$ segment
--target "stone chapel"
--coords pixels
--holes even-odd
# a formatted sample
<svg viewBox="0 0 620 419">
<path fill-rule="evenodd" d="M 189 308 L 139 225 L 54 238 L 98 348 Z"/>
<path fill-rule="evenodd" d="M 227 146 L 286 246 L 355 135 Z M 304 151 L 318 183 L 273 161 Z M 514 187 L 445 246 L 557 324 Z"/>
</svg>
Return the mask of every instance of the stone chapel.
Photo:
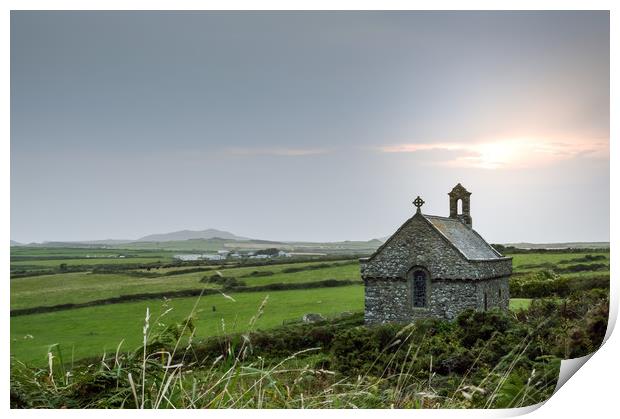
<svg viewBox="0 0 620 419">
<path fill-rule="evenodd" d="M 449 194 L 449 217 L 422 214 L 421 206 L 425 203 L 419 196 L 413 201 L 417 212 L 401 226 L 390 238 L 369 257 L 360 259 L 361 275 L 365 285 L 365 323 L 408 322 L 420 318 L 431 318 L 453 319 L 462 311 L 470 308 L 482 311 L 495 307 L 507 310 L 509 301 L 509 278 L 512 272 L 512 258 L 503 256 L 484 240 L 472 227 L 472 218 L 470 212 L 470 193 L 459 182 Z"/>
</svg>

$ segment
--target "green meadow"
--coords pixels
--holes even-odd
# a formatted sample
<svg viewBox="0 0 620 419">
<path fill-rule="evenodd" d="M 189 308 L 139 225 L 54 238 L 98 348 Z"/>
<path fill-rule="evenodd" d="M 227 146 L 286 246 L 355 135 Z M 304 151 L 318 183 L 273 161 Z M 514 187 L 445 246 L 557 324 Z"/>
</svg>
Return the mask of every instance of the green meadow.
<svg viewBox="0 0 620 419">
<path fill-rule="evenodd" d="M 299 320 L 305 313 L 318 312 L 326 316 L 333 316 L 343 312 L 363 310 L 363 286 L 353 286 L 302 290 L 243 293 L 174 299 L 169 301 L 154 300 L 108 305 L 40 314 L 21 316 L 11 318 L 11 355 L 21 360 L 41 364 L 45 362 L 49 346 L 57 343 L 65 355 L 65 359 L 86 357 L 114 351 L 122 341 L 123 350 L 132 350 L 140 346 L 147 307 L 151 314 L 151 327 L 156 328 L 161 323 L 179 322 L 192 313 L 195 307 L 197 338 L 227 333 L 246 331 L 251 318 L 257 315 L 262 302 L 267 301 L 255 327 L 263 329 L 281 325 L 286 320 Z M 159 317 L 169 309 L 171 309 L 163 318 Z"/>
<path fill-rule="evenodd" d="M 599 347 L 607 320 L 609 272 L 608 252 L 533 252 L 513 254 L 510 311 L 464 312 L 454 321 L 425 320 L 406 325 L 363 326 L 364 294 L 357 257 L 344 254 L 306 260 L 229 260 L 216 263 L 174 261 L 172 252 L 154 250 L 31 248 L 12 248 L 10 302 L 11 406 L 16 407 L 134 407 L 142 403 L 147 407 L 433 407 L 439 399 L 442 407 L 513 407 L 546 401 L 555 387 L 561 358 L 584 356 Z M 301 320 L 308 313 L 318 313 L 327 320 L 308 324 Z M 492 395 L 472 395 L 476 388 L 493 391 Z M 174 353 L 176 358 L 167 360 L 166 353 Z M 78 308 L 62 304 L 88 304 Z"/>
<path fill-rule="evenodd" d="M 585 264 L 604 263 L 609 264 L 609 252 L 583 253 L 562 253 L 540 252 L 541 253 L 531 252 L 533 253 L 515 254 L 509 254 L 513 259 L 513 271 L 520 272 L 530 271 L 543 268 L 547 265 L 550 266 L 560 267 L 573 264 Z M 582 260 L 587 254 L 601 259 L 595 260 Z"/>
<path fill-rule="evenodd" d="M 151 327 L 158 328 L 157 324 L 179 322 L 193 313 L 196 321 L 196 338 L 247 331 L 251 319 L 258 314 L 259 307 L 265 302 L 262 312 L 255 325 L 256 329 L 266 329 L 281 325 L 288 321 L 298 321 L 305 313 L 320 313 L 327 317 L 334 317 L 344 312 L 363 312 L 363 288 L 360 284 L 335 288 L 227 294 L 175 299 L 167 301 L 155 300 L 116 304 L 16 317 L 11 318 L 11 355 L 23 361 L 40 364 L 46 362 L 49 346 L 58 343 L 66 358 L 78 359 L 115 351 L 122 342 L 122 350 L 134 350 L 142 344 L 142 333 L 147 307 L 151 313 Z M 523 309 L 529 307 L 530 299 L 512 299 L 510 309 Z"/>
<path fill-rule="evenodd" d="M 284 271 L 293 267 L 301 269 L 324 264 L 319 262 L 273 265 L 236 268 L 209 269 L 208 271 L 157 277 L 132 277 L 131 272 L 102 274 L 89 272 L 82 272 L 35 276 L 11 279 L 11 309 L 53 305 L 67 303 L 80 303 L 95 300 L 141 293 L 151 293 L 192 289 L 213 288 L 213 284 L 200 283 L 201 278 L 220 272 L 223 276 L 239 278 L 249 286 L 257 286 L 276 283 L 296 283 L 317 281 L 329 279 L 360 279 L 359 268 L 355 261 L 329 262 L 336 265 L 318 269 L 305 270 L 289 273 Z M 251 276 L 252 272 L 273 273 L 267 276 Z M 168 272 L 174 268 L 162 269 L 162 273 Z M 152 270 L 155 275 L 160 271 Z"/>
<path fill-rule="evenodd" d="M 11 355 L 21 361 L 43 363 L 50 345 L 58 344 L 65 356 L 75 360 L 114 351 L 121 342 L 125 351 L 140 345 L 146 308 L 150 309 L 152 328 L 161 323 L 179 322 L 191 313 L 196 302 L 196 338 L 243 331 L 267 295 L 268 299 L 256 328 L 267 329 L 300 319 L 305 313 L 320 313 L 324 316 L 336 316 L 344 311 L 363 312 L 364 302 L 357 259 L 313 261 L 237 267 L 225 266 L 164 266 L 171 254 L 144 251 L 135 255 L 137 260 L 162 262 L 154 268 L 112 267 L 102 274 L 100 262 L 109 260 L 106 256 L 119 254 L 119 250 L 107 249 L 98 252 L 91 249 L 48 249 L 48 253 L 38 248 L 31 249 L 20 247 L 14 250 L 12 265 L 47 263 L 57 267 L 60 263 L 90 265 L 90 270 L 11 278 L 11 310 L 71 303 L 79 303 L 147 293 L 162 293 L 187 290 L 216 289 L 221 293 L 195 297 L 141 300 L 11 317 Z M 608 275 L 609 253 L 592 253 L 594 260 L 584 259 L 585 253 L 540 253 L 512 254 L 515 276 L 532 275 L 549 268 L 564 269 L 571 266 L 599 264 L 608 266 L 593 271 L 567 272 L 560 277 L 586 279 L 593 275 Z M 233 278 L 247 288 L 277 284 L 304 284 L 328 280 L 360 280 L 360 285 L 305 289 L 238 292 L 224 288 L 221 284 L 200 280 L 212 276 Z M 513 298 L 510 303 L 511 310 L 528 309 L 532 298 Z M 83 258 L 86 253 L 102 257 Z M 163 311 L 168 311 L 163 319 L 157 319 Z"/>
</svg>

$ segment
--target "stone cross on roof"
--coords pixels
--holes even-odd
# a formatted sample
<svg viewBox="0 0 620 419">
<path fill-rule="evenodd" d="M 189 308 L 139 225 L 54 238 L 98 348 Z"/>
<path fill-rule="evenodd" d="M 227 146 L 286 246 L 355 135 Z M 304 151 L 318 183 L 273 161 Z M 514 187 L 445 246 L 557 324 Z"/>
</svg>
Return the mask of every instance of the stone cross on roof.
<svg viewBox="0 0 620 419">
<path fill-rule="evenodd" d="M 417 210 L 416 213 L 420 213 L 421 211 L 421 206 L 426 202 L 419 196 L 417 196 L 415 200 L 412 202 L 415 207 L 416 205 Z"/>
</svg>

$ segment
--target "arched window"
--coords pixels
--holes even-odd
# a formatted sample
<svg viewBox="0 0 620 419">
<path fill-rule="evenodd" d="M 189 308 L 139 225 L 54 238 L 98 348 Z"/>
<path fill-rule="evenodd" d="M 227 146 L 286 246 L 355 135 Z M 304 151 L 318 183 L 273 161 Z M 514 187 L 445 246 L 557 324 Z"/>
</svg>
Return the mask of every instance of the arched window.
<svg viewBox="0 0 620 419">
<path fill-rule="evenodd" d="M 427 280 L 425 272 L 419 270 L 414 272 L 413 277 L 413 288 L 412 292 L 413 300 L 413 307 L 426 307 L 427 291 Z"/>
<path fill-rule="evenodd" d="M 463 214 L 463 203 L 462 199 L 458 199 L 457 202 L 457 214 Z"/>
</svg>

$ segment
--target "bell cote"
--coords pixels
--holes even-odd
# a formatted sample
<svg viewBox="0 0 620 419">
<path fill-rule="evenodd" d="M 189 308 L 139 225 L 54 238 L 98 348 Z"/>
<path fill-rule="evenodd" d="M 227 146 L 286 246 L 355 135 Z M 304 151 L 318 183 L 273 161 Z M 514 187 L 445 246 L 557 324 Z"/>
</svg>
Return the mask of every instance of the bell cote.
<svg viewBox="0 0 620 419">
<path fill-rule="evenodd" d="M 449 217 L 457 219 L 471 227 L 472 225 L 472 219 L 470 213 L 470 199 L 471 193 L 466 190 L 459 182 L 452 190 L 452 191 L 448 193 L 450 202 L 450 213 Z"/>
</svg>

